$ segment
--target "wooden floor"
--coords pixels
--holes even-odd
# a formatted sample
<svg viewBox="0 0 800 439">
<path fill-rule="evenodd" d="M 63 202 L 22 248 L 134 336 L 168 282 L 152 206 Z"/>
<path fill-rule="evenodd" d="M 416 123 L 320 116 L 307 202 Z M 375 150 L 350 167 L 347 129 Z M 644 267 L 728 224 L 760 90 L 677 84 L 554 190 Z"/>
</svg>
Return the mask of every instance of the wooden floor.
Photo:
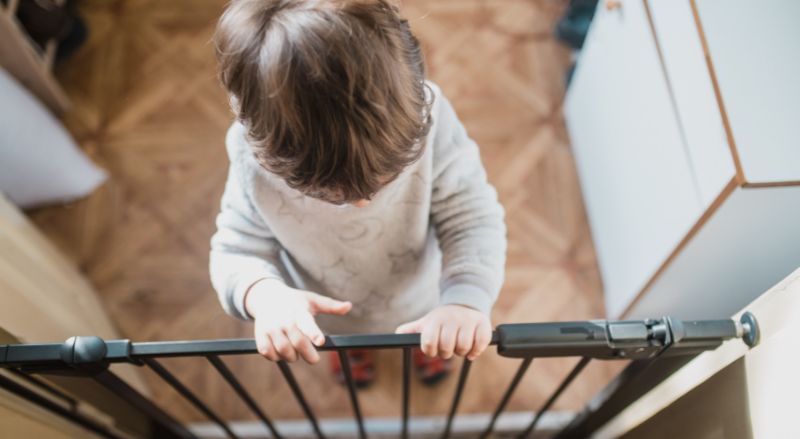
<svg viewBox="0 0 800 439">
<path fill-rule="evenodd" d="M 224 2 L 191 0 L 149 1 L 88 0 L 79 2 L 91 28 L 89 43 L 57 71 L 75 106 L 66 117 L 67 126 L 90 156 L 113 175 L 109 183 L 84 201 L 30 212 L 36 223 L 77 262 L 96 286 L 121 332 L 133 340 L 195 339 L 251 336 L 252 326 L 225 316 L 210 285 L 207 272 L 209 240 L 228 167 L 222 138 L 233 117 L 216 79 L 211 36 Z M 565 3 L 559 0 L 405 0 L 402 7 L 424 45 L 430 74 L 449 97 L 472 136 L 478 141 L 491 180 L 496 186 L 508 214 L 509 246 L 506 284 L 493 314 L 494 323 L 603 318 L 600 280 L 561 110 L 570 52 L 552 39 L 552 28 Z M 270 415 L 277 418 L 302 416 L 274 365 L 257 358 L 229 360 L 231 366 Z M 475 363 L 460 412 L 486 412 L 492 410 L 518 364 L 489 352 Z M 164 363 L 226 418 L 253 419 L 248 411 L 203 361 L 175 360 Z M 319 416 L 350 416 L 346 392 L 329 377 L 326 363 L 314 368 L 300 364 L 293 367 Z M 381 352 L 378 384 L 361 394 L 365 415 L 397 416 L 399 412 L 399 353 Z M 567 372 L 574 359 L 535 361 L 508 409 L 534 410 Z M 576 408 L 606 383 L 618 366 L 595 362 L 555 407 Z M 412 388 L 412 413 L 429 415 L 446 413 L 456 379 L 452 376 L 438 388 Z M 156 399 L 184 420 L 205 419 L 152 376 L 148 376 Z"/>
</svg>

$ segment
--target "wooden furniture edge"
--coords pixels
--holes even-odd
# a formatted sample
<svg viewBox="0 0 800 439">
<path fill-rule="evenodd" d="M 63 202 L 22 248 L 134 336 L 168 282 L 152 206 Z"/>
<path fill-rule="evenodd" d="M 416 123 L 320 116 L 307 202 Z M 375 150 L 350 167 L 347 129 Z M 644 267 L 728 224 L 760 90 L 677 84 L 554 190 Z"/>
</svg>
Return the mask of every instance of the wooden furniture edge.
<svg viewBox="0 0 800 439">
<path fill-rule="evenodd" d="M 748 189 L 774 188 L 779 187 L 785 187 L 800 186 L 800 180 L 796 180 L 792 181 L 787 181 L 765 182 L 749 182 L 742 184 L 742 187 Z"/>
<path fill-rule="evenodd" d="M 727 139 L 733 159 L 736 171 L 736 179 L 740 185 L 746 184 L 747 182 L 742 165 L 722 95 L 704 29 L 699 15 L 699 11 L 696 4 L 696 0 L 688 0 L 690 3 L 695 23 L 698 33 L 715 96 L 718 105 Z"/>
</svg>

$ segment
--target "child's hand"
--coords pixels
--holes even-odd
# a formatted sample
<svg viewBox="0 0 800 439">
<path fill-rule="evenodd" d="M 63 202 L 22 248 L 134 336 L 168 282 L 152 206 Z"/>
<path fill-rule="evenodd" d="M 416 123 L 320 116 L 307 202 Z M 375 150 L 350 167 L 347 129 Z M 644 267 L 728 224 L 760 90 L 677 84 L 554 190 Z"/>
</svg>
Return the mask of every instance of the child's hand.
<svg viewBox="0 0 800 439">
<path fill-rule="evenodd" d="M 437 307 L 421 318 L 398 327 L 395 333 L 421 333 L 421 350 L 430 357 L 438 356 L 445 359 L 450 359 L 453 355 L 464 356 L 470 360 L 477 358 L 488 346 L 491 340 L 492 328 L 489 317 L 478 311 L 462 305 L 449 304 Z"/>
<path fill-rule="evenodd" d="M 324 335 L 314 320 L 314 316 L 320 313 L 343 315 L 350 311 L 353 304 L 332 299 L 315 293 L 292 288 L 278 280 L 264 279 L 251 286 L 245 298 L 245 306 L 248 312 L 255 320 L 255 339 L 259 353 L 271 361 L 283 360 L 291 362 L 296 361 L 299 356 L 312 364 L 320 360 L 314 345 L 321 346 L 325 341 Z"/>
</svg>

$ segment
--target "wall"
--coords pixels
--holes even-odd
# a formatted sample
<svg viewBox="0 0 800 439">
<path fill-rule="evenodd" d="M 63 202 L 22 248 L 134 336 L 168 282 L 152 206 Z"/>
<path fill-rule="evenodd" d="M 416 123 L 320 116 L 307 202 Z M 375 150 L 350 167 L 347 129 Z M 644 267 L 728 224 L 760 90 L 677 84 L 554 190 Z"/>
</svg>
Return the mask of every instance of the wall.
<svg viewBox="0 0 800 439">
<path fill-rule="evenodd" d="M 800 393 L 800 376 L 797 372 L 800 361 L 800 318 L 800 269 L 796 271 L 745 308 L 758 318 L 762 342 L 751 350 L 739 340 L 728 341 L 714 351 L 703 353 L 606 424 L 597 434 L 597 438 L 664 438 L 683 437 L 715 439 L 720 438 L 779 438 L 800 437 L 800 424 L 796 421 L 797 397 Z"/>
</svg>

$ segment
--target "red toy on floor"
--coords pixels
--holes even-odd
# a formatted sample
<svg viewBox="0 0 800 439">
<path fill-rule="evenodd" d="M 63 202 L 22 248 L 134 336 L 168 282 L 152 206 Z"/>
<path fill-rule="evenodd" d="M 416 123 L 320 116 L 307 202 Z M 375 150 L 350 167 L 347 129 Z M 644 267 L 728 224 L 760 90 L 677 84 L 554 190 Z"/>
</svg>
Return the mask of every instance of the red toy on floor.
<svg viewBox="0 0 800 439">
<path fill-rule="evenodd" d="M 445 360 L 437 357 L 433 358 L 427 356 L 419 349 L 413 349 L 413 360 L 414 368 L 421 382 L 426 385 L 434 385 L 447 376 L 452 369 L 452 359 Z M 355 349 L 346 351 L 351 368 L 351 372 L 355 386 L 359 388 L 366 388 L 375 380 L 375 352 L 370 350 Z M 343 384 L 346 382 L 340 359 L 338 353 L 331 353 L 331 365 L 332 371 L 338 381 Z"/>
</svg>

